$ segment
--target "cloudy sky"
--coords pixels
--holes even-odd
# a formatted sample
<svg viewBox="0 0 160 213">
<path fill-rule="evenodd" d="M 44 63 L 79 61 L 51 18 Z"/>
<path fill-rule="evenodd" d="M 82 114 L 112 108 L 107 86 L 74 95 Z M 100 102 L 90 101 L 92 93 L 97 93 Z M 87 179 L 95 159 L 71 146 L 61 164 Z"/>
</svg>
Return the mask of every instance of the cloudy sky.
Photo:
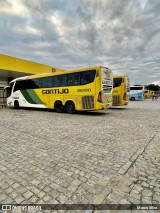
<svg viewBox="0 0 160 213">
<path fill-rule="evenodd" d="M 73 69 L 97 65 L 101 65 L 109 67 L 113 71 L 114 75 L 125 74 L 129 76 L 131 80 L 131 84 L 146 84 L 160 80 L 160 0 L 0 0 L 0 53 L 22 58 L 33 61 L 66 69 Z"/>
</svg>

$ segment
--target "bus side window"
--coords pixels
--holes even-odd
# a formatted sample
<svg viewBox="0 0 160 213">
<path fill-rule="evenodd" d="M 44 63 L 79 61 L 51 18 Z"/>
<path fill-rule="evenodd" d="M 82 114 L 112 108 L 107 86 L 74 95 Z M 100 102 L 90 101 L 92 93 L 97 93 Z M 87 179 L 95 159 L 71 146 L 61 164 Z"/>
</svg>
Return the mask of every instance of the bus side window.
<svg viewBox="0 0 160 213">
<path fill-rule="evenodd" d="M 33 79 L 32 82 L 33 85 L 33 89 L 40 88 L 42 87 L 42 83 L 41 79 Z"/>
<path fill-rule="evenodd" d="M 29 79 L 28 80 L 24 80 L 22 83 L 20 82 L 19 86 L 21 90 L 32 89 L 36 89 L 37 87 L 37 86 L 33 80 Z"/>
<path fill-rule="evenodd" d="M 53 79 L 54 81 L 53 77 L 48 77 L 47 79 L 46 77 L 47 84 L 46 88 L 47 86 L 49 88 L 54 86 L 54 84 Z"/>
<path fill-rule="evenodd" d="M 41 84 L 42 88 L 47 88 L 48 86 L 47 82 L 48 83 L 47 79 L 49 78 L 44 77 L 46 78 L 42 78 L 42 86 Z"/>
<path fill-rule="evenodd" d="M 74 85 L 80 85 L 80 73 L 75 73 L 74 76 Z"/>
<path fill-rule="evenodd" d="M 58 87 L 61 86 L 62 82 L 61 84 L 61 76 L 54 76 L 54 87 Z"/>
<path fill-rule="evenodd" d="M 24 89 L 36 89 L 36 85 L 34 81 L 32 80 L 26 80 L 26 88 Z"/>
<path fill-rule="evenodd" d="M 90 70 L 88 71 L 82 72 L 81 75 L 81 85 L 86 84 L 93 82 L 95 77 L 96 71 L 94 70 Z"/>
<path fill-rule="evenodd" d="M 68 77 L 68 86 L 73 86 L 74 85 L 73 74 L 69 74 Z"/>
<path fill-rule="evenodd" d="M 85 73 L 83 71 L 81 74 L 80 83 L 81 85 L 85 84 Z"/>
<path fill-rule="evenodd" d="M 91 80 L 91 76 L 87 73 L 85 77 L 86 82 L 89 83 Z"/>
<path fill-rule="evenodd" d="M 88 83 L 90 83 L 94 81 L 96 73 L 96 70 L 92 70 L 88 71 L 88 73 L 89 77 L 87 77 L 89 81 Z"/>
<path fill-rule="evenodd" d="M 67 81 L 67 75 L 62 75 L 62 82 L 61 86 L 67 86 L 68 82 Z"/>
</svg>

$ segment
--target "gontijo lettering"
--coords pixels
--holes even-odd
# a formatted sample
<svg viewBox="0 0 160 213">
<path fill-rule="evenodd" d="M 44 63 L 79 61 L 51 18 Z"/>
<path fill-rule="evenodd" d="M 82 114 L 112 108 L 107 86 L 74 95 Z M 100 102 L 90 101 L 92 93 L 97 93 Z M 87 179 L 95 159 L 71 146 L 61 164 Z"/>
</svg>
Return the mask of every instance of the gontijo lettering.
<svg viewBox="0 0 160 213">
<path fill-rule="evenodd" d="M 65 88 L 67 89 L 50 89 L 42 90 L 42 94 L 68 94 L 69 93 L 69 89 Z"/>
</svg>

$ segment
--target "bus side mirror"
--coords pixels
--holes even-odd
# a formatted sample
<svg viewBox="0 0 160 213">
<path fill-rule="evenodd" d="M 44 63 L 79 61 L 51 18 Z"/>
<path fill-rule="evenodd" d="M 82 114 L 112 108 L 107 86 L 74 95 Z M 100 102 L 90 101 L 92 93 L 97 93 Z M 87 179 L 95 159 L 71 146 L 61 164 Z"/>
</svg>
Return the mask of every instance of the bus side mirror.
<svg viewBox="0 0 160 213">
<path fill-rule="evenodd" d="M 10 96 L 9 92 L 9 88 L 11 87 L 7 86 L 5 88 L 4 86 L 3 92 L 3 96 L 8 98 Z"/>
</svg>

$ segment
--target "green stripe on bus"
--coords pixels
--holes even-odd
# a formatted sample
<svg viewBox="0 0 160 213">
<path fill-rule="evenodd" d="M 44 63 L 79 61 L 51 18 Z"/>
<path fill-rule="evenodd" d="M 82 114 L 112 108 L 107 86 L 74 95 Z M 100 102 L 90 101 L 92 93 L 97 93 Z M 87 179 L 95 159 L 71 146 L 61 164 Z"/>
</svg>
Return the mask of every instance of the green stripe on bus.
<svg viewBox="0 0 160 213">
<path fill-rule="evenodd" d="M 21 92 L 24 97 L 28 103 L 33 104 L 43 104 L 43 102 L 39 99 L 38 95 L 33 91 L 35 90 L 21 90 Z"/>
<path fill-rule="evenodd" d="M 36 104 L 36 103 L 28 93 L 28 91 L 26 90 L 21 90 L 21 92 L 24 97 L 28 103 L 32 104 Z"/>
<path fill-rule="evenodd" d="M 30 96 L 31 98 L 32 96 L 33 101 L 37 104 L 44 104 L 39 97 L 35 92 L 34 90 L 27 90 L 27 91 Z"/>
</svg>

